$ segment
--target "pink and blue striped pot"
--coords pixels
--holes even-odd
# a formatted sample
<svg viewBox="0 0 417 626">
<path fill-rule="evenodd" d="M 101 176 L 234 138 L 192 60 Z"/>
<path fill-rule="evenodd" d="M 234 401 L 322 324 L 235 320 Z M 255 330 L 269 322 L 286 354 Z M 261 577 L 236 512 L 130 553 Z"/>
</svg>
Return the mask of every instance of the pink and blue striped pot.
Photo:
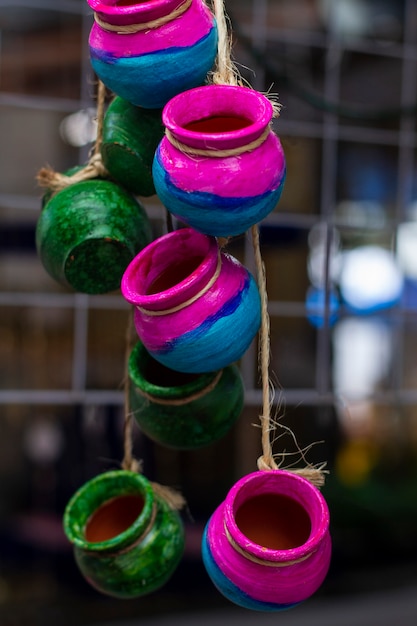
<svg viewBox="0 0 417 626">
<path fill-rule="evenodd" d="M 259 330 L 260 322 L 260 298 L 258 288 L 251 273 L 232 256 L 218 248 L 216 239 L 197 232 L 189 227 L 171 232 L 155 240 L 147 246 L 134 258 L 125 271 L 121 284 L 122 295 L 129 302 L 136 306 L 134 318 L 136 330 L 142 342 L 148 351 L 156 360 L 172 370 L 189 373 L 200 373 L 217 371 L 240 359 Z"/>
<path fill-rule="evenodd" d="M 209 71 L 212 67 L 217 53 L 217 27 L 215 19 L 203 0 L 151 0 L 143 2 L 135 2 L 131 0 L 86 0 L 94 11 L 96 20 L 90 32 L 89 43 L 91 64 L 98 77 L 113 92 L 134 105 L 149 109 L 162 108 L 170 98 L 184 90 L 203 84 Z M 137 32 L 125 32 L 128 27 Z"/>
<path fill-rule="evenodd" d="M 207 523 L 202 542 L 202 558 L 208 574 L 217 589 L 229 600 L 242 607 L 259 611 L 279 611 L 288 609 L 302 602 L 316 592 L 325 579 L 329 567 L 331 555 L 331 541 L 329 533 L 329 512 L 326 502 L 316 487 L 305 479 L 291 472 L 279 470 L 256 471 L 241 478 L 228 493 L 225 500 L 216 510 Z"/>
<path fill-rule="evenodd" d="M 163 109 L 162 119 L 167 131 L 156 151 L 153 166 L 153 175 L 156 192 L 168 211 L 192 228 L 209 235 L 225 237 L 241 234 L 267 216 L 276 206 L 280 198 L 284 183 L 286 170 L 285 156 L 279 139 L 270 126 L 273 115 L 273 108 L 269 100 L 259 92 L 246 87 L 222 85 L 206 85 L 179 94 L 169 101 Z"/>
</svg>

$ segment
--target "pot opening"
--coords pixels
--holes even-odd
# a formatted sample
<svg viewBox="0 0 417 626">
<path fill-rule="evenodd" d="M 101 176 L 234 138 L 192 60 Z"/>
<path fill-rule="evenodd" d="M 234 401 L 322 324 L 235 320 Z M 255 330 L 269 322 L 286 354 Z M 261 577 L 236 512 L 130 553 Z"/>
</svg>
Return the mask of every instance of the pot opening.
<svg viewBox="0 0 417 626">
<path fill-rule="evenodd" d="M 112 4 L 115 6 L 132 6 L 146 2 L 150 1 L 148 0 L 117 0 Z"/>
<path fill-rule="evenodd" d="M 279 494 L 260 494 L 244 502 L 237 510 L 235 514 L 235 521 L 240 531 L 251 541 L 265 548 L 275 550 L 290 550 L 301 546 L 308 540 L 311 532 L 311 522 L 309 516 L 305 510 L 299 503 L 287 496 Z"/>
<path fill-rule="evenodd" d="M 219 133 L 231 132 L 247 128 L 254 123 L 250 120 L 245 118 L 234 116 L 213 116 L 188 123 L 184 126 L 185 130 L 200 133 L 212 134 Z"/>
<path fill-rule="evenodd" d="M 173 263 L 160 273 L 158 277 L 150 283 L 146 291 L 146 295 L 156 294 L 169 289 L 173 287 L 187 278 L 196 270 L 203 261 L 205 257 L 195 255 L 178 261 Z"/>
<path fill-rule="evenodd" d="M 103 542 L 113 538 L 127 530 L 136 520 L 142 512 L 144 505 L 144 501 L 142 495 L 130 494 L 116 497 L 106 502 L 95 511 L 87 522 L 84 533 L 87 541 L 91 543 Z"/>
<path fill-rule="evenodd" d="M 199 377 L 199 374 L 195 374 L 179 372 L 166 367 L 162 364 L 151 358 L 149 358 L 146 363 L 144 369 L 144 376 L 146 380 L 153 385 L 163 388 L 168 388 L 185 386 L 194 381 Z"/>
</svg>

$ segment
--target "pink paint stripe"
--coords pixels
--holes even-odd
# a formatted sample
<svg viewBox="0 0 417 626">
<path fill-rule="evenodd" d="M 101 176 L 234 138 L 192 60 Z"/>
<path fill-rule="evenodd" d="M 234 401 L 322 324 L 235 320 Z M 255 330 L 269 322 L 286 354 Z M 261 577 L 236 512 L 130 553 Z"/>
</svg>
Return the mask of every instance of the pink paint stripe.
<svg viewBox="0 0 417 626">
<path fill-rule="evenodd" d="M 277 136 L 271 132 L 265 142 L 252 153 L 245 153 L 236 157 L 229 157 L 224 159 L 187 157 L 171 145 L 165 137 L 162 141 L 158 153 L 158 158 L 169 177 L 170 183 L 182 190 L 188 192 L 203 192 L 224 197 L 236 198 L 255 197 L 279 188 L 285 173 L 285 156 L 280 142 Z"/>
<path fill-rule="evenodd" d="M 90 32 L 89 43 L 90 47 L 97 50 L 102 50 L 115 57 L 138 56 L 155 52 L 174 47 L 188 47 L 194 45 L 208 34 L 214 26 L 214 19 L 210 11 L 204 4 L 193 2 L 189 9 L 179 18 L 156 29 L 137 33 L 131 35 L 127 34 L 119 35 L 106 31 L 94 24 Z M 177 28 L 179 19 L 181 22 L 181 28 Z"/>
</svg>

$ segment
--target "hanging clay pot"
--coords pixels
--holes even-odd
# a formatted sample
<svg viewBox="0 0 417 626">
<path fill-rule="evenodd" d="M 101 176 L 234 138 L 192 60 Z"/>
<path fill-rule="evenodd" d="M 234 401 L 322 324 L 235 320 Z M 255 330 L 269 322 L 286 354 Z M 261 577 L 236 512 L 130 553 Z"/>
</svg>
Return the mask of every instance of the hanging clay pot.
<svg viewBox="0 0 417 626">
<path fill-rule="evenodd" d="M 135 195 L 147 197 L 155 194 L 152 173 L 152 164 L 155 151 L 164 133 L 160 109 L 154 110 L 144 109 L 133 105 L 119 97 L 115 97 L 106 111 L 103 122 L 103 133 L 101 145 L 101 154 L 104 165 L 113 179 Z"/>
<path fill-rule="evenodd" d="M 106 180 L 95 179 L 75 183 L 58 192 L 49 199 L 41 211 L 36 230 L 36 243 L 39 256 L 47 272 L 58 282 L 79 292 L 93 294 L 100 294 L 118 289 L 124 271 L 131 260 L 152 238 L 150 222 L 142 205 L 130 194 L 117 184 Z"/>
<path fill-rule="evenodd" d="M 163 110 L 163 122 L 167 129 L 167 136 L 162 139 L 155 156 L 153 168 L 154 182 L 157 194 L 167 209 L 182 221 L 197 230 L 210 235 L 225 237 L 241 234 L 268 215 L 275 207 L 280 197 L 284 183 L 286 170 L 284 153 L 280 141 L 269 126 L 274 112 L 270 101 L 257 91 L 245 87 L 221 85 L 208 85 L 179 94 L 168 103 Z"/>
<path fill-rule="evenodd" d="M 158 361 L 167 367 L 181 372 L 200 373 L 217 371 L 238 360 L 248 348 L 260 327 L 260 298 L 257 286 L 250 272 L 234 258 L 218 248 L 216 239 L 187 228 L 171 232 L 155 240 L 139 253 L 126 269 L 121 284 L 122 296 L 136 307 L 134 319 L 137 333 L 150 354 Z"/>
<path fill-rule="evenodd" d="M 209 520 L 204 533 L 202 544 L 203 561 L 212 582 L 223 595 L 236 604 L 246 608 L 262 611 L 278 611 L 289 608 L 307 599 L 320 587 L 328 571 L 331 554 L 331 541 L 329 533 L 329 511 L 324 498 L 313 484 L 294 473 L 278 470 L 254 472 L 241 478 L 228 493 L 225 500 L 216 510 Z"/>
<path fill-rule="evenodd" d="M 181 518 L 155 490 L 149 481 L 140 474 L 124 470 L 116 470 L 99 475 L 83 485 L 72 497 L 66 508 L 63 521 L 65 534 L 72 544 L 77 565 L 88 582 L 99 591 L 108 595 L 121 598 L 135 598 L 152 592 L 164 585 L 174 572 L 183 554 L 184 534 Z"/>
<path fill-rule="evenodd" d="M 94 10 L 96 21 L 90 33 L 89 44 L 92 67 L 103 83 L 113 92 L 135 105 L 147 108 L 162 108 L 170 98 L 184 90 L 203 84 L 207 74 L 212 67 L 217 53 L 217 29 L 215 19 L 203 0 L 154 0 L 147 2 L 135 2 L 131 0 L 87 0 L 90 7 Z"/>
<path fill-rule="evenodd" d="M 154 359 L 147 351 L 141 342 L 137 342 L 130 355 L 128 369 L 130 380 L 130 408 L 135 419 L 143 432 L 153 440 L 162 445 L 178 449 L 193 449 L 208 445 L 224 436 L 236 421 L 243 409 L 244 389 L 239 370 L 236 365 L 228 366 L 218 372 L 199 374 L 188 374 L 169 369 Z"/>
</svg>

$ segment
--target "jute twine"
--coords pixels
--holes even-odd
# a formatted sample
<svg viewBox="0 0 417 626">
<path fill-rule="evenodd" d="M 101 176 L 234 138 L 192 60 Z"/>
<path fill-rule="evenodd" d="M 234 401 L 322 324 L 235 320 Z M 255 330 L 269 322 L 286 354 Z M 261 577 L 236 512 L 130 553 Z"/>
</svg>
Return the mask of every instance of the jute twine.
<svg viewBox="0 0 417 626">
<path fill-rule="evenodd" d="M 268 128 L 262 133 L 260 137 L 253 141 L 241 146 L 229 149 L 220 150 L 218 149 L 200 149 L 185 145 L 177 140 L 167 128 L 165 134 L 167 138 L 173 146 L 182 152 L 194 156 L 207 156 L 217 158 L 224 158 L 233 156 L 237 156 L 244 153 L 249 152 L 257 148 L 264 143 L 270 132 L 269 125 Z"/>
<path fill-rule="evenodd" d="M 265 266 L 261 255 L 258 226 L 254 225 L 251 230 L 258 284 L 261 301 L 261 326 L 259 334 L 259 367 L 261 374 L 263 404 L 262 413 L 259 417 L 261 422 L 262 432 L 262 455 L 257 459 L 258 470 L 284 469 L 281 464 L 277 464 L 272 451 L 271 434 L 275 428 L 275 424 L 271 418 L 272 392 L 271 394 L 272 385 L 269 375 L 270 353 L 270 321 L 269 317 Z M 288 470 L 305 478 L 318 487 L 323 486 L 324 482 L 323 465 L 315 467 L 308 464 L 305 468 L 298 469 L 288 468 Z M 298 450 L 301 456 L 305 460 L 303 451 Z M 292 435 L 295 442 L 295 437 L 291 430 L 286 428 Z"/>
<path fill-rule="evenodd" d="M 121 25 L 110 24 L 96 13 L 94 14 L 94 18 L 97 24 L 106 31 L 113 32 L 120 35 L 129 34 L 133 34 L 158 28 L 176 19 L 188 10 L 192 3 L 192 0 L 186 0 L 170 13 L 157 19 L 146 22 Z"/>
<path fill-rule="evenodd" d="M 219 382 L 223 374 L 223 370 L 219 370 L 213 378 L 210 383 L 200 390 L 183 398 L 160 398 L 152 394 L 146 392 L 138 387 L 137 388 L 138 393 L 151 402 L 164 406 L 183 406 L 202 398 L 215 389 Z"/>
<path fill-rule="evenodd" d="M 273 568 L 280 568 L 289 566 L 297 564 L 302 562 L 310 558 L 316 551 L 313 551 L 300 558 L 282 562 L 283 561 L 270 561 L 264 558 L 259 558 L 240 547 L 235 541 L 232 537 L 225 524 L 224 526 L 224 531 L 230 544 L 232 545 L 235 551 L 236 551 L 248 560 L 256 564 Z"/>
<path fill-rule="evenodd" d="M 134 330 L 133 315 L 133 311 L 130 311 L 129 320 L 127 325 L 126 336 L 125 370 L 124 387 L 124 427 L 123 431 L 124 437 L 124 455 L 121 465 L 122 469 L 138 473 L 142 473 L 142 461 L 137 460 L 133 454 L 133 413 L 130 409 L 130 379 L 128 369 L 129 358 L 133 345 Z M 172 488 L 155 482 L 151 482 L 152 487 L 155 494 L 166 501 L 171 508 L 175 510 L 181 510 L 186 504 L 184 497 L 178 492 Z"/>
<path fill-rule="evenodd" d="M 272 394 L 272 385 L 269 375 L 270 353 L 270 323 L 268 311 L 268 303 L 265 268 L 260 249 L 259 232 L 258 226 L 254 225 L 251 229 L 258 285 L 261 301 L 261 327 L 259 333 L 259 367 L 261 375 L 263 404 L 260 419 L 262 431 L 262 454 L 257 462 L 259 470 L 272 470 L 282 468 L 282 463 L 278 465 L 275 461 L 272 449 L 271 434 L 274 430 L 276 425 L 271 418 Z M 219 39 L 218 48 L 218 54 L 215 71 L 212 76 L 213 84 L 238 85 L 243 84 L 231 57 L 231 38 L 228 32 L 224 0 L 213 0 L 214 11 L 217 22 Z M 307 463 L 305 468 L 288 470 L 305 478 L 318 487 L 324 485 L 324 478 L 323 465 L 315 467 Z M 279 113 L 279 107 L 275 102 L 274 111 L 275 115 Z M 303 451 L 298 449 L 303 460 L 305 460 Z M 290 430 L 295 442 L 295 437 Z"/>
<path fill-rule="evenodd" d="M 97 134 L 93 152 L 87 164 L 71 175 L 66 175 L 55 171 L 49 167 L 41 168 L 36 177 L 39 186 L 48 189 L 53 193 L 60 191 L 76 183 L 100 177 L 104 178 L 108 176 L 108 172 L 102 161 L 101 154 L 101 147 L 103 135 L 103 125 L 105 109 L 106 86 L 100 81 L 98 81 L 97 100 Z"/>
</svg>

